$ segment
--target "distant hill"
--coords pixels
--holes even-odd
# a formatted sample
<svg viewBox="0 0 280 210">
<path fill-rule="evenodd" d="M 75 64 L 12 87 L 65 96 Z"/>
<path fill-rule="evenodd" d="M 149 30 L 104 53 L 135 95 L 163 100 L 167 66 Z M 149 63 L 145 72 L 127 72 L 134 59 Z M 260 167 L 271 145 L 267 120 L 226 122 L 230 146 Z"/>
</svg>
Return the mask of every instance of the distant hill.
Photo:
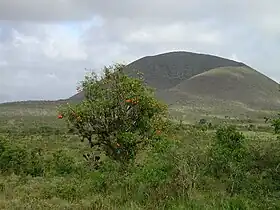
<svg viewBox="0 0 280 210">
<path fill-rule="evenodd" d="M 245 64 L 219 57 L 210 55 L 200 54 L 189 52 L 171 52 L 152 56 L 147 56 L 133 62 L 126 67 L 126 73 L 131 76 L 136 76 L 136 71 L 141 71 L 144 75 L 145 82 L 150 86 L 155 88 L 159 91 L 168 89 L 174 87 L 183 81 L 197 75 L 214 68 L 231 66 L 233 67 L 246 66 Z M 83 92 L 82 92 L 71 97 L 70 100 L 81 100 L 83 97 Z"/>
<path fill-rule="evenodd" d="M 143 73 L 145 82 L 150 86 L 155 88 L 157 96 L 169 104 L 186 105 L 197 106 L 203 104 L 206 106 L 216 106 L 222 103 L 229 104 L 238 104 L 244 107 L 256 109 L 265 109 L 272 110 L 279 109 L 280 105 L 280 93 L 278 90 L 278 84 L 274 81 L 243 63 L 215 56 L 188 52 L 171 52 L 152 56 L 147 56 L 133 62 L 126 66 L 126 73 L 134 78 L 137 70 Z M 70 100 L 80 100 L 84 97 L 82 92 L 70 98 Z"/>
</svg>

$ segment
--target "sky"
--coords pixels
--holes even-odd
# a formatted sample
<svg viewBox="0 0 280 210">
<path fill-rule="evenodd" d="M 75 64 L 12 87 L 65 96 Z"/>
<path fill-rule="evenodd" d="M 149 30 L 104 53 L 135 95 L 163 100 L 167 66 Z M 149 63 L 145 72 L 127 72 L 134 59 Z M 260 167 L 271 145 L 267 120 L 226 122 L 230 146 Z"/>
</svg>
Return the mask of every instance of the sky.
<svg viewBox="0 0 280 210">
<path fill-rule="evenodd" d="M 128 63 L 145 56 L 172 51 L 187 51 L 211 54 L 240 61 L 247 64 L 278 82 L 280 78 L 279 63 L 278 59 L 280 54 L 280 0 L 274 0 L 172 0 L 120 0 L 116 1 L 94 0 L 0 0 L 0 102 L 24 100 L 51 100 L 67 98 L 76 93 L 77 83 L 83 79 L 88 70 L 98 71 L 105 65 L 110 65 L 117 62 Z"/>
</svg>

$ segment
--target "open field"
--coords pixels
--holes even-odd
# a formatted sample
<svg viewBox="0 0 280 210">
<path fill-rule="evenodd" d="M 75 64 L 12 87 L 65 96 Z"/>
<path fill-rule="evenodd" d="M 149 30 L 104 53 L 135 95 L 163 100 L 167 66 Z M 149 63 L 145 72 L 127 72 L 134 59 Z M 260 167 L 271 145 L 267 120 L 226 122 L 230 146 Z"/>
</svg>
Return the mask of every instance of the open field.
<svg viewBox="0 0 280 210">
<path fill-rule="evenodd" d="M 81 142 L 78 137 L 67 133 L 67 128 L 63 121 L 57 119 L 56 104 L 38 104 L 34 103 L 26 105 L 0 105 L 0 209 L 123 209 L 265 209 L 280 209 L 280 177 L 279 173 L 280 153 L 280 144 L 271 127 L 260 119 L 254 119 L 247 121 L 237 117 L 228 119 L 223 116 L 212 116 L 206 113 L 193 112 L 181 107 L 180 113 L 185 113 L 185 118 L 183 122 L 174 123 L 167 134 L 166 140 L 142 152 L 137 159 L 137 165 L 132 166 L 125 173 L 118 164 L 103 158 L 104 163 L 99 170 L 92 170 L 92 162 L 87 162 L 82 155 L 90 151 L 87 142 Z M 219 159 L 210 159 L 209 153 L 217 138 L 216 132 L 217 126 L 224 123 L 231 124 L 236 124 L 245 135 L 244 146 L 246 150 L 246 155 L 242 157 L 242 164 L 219 153 Z M 209 172 L 218 165 L 211 165 L 216 163 L 230 165 L 230 173 L 223 171 L 218 177 Z M 206 118 L 216 126 L 212 128 L 203 129 L 197 123 L 200 118 Z M 250 124 L 256 125 L 254 128 L 248 129 Z"/>
</svg>

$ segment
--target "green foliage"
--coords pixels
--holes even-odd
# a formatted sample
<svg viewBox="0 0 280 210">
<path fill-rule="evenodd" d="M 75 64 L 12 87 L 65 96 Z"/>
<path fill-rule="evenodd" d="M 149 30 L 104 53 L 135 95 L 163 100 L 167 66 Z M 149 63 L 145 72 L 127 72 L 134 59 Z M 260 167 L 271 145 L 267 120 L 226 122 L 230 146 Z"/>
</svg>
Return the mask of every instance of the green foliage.
<svg viewBox="0 0 280 210">
<path fill-rule="evenodd" d="M 228 182 L 228 191 L 232 194 L 236 192 L 241 184 L 241 180 L 243 180 L 244 176 L 248 170 L 249 154 L 247 149 L 244 145 L 245 136 L 242 133 L 238 132 L 234 126 L 225 126 L 218 129 L 216 133 L 216 138 L 214 142 L 210 151 L 210 162 L 209 164 L 210 170 L 215 177 L 221 179 L 225 179 L 225 182 Z"/>
<path fill-rule="evenodd" d="M 37 152 L 35 148 L 30 152 L 27 151 L 27 150 L 16 145 L 12 145 L 4 139 L 0 139 L 0 170 L 2 173 L 6 173 L 25 174 L 33 176 L 39 176 L 43 175 L 44 171 L 44 166 L 42 162 L 39 157 L 38 150 Z"/>
<path fill-rule="evenodd" d="M 280 114 L 278 114 L 275 116 L 270 118 L 268 117 L 264 117 L 265 123 L 269 123 L 273 129 L 275 135 L 276 134 L 280 134 Z"/>
<path fill-rule="evenodd" d="M 75 165 L 74 158 L 68 155 L 62 150 L 60 150 L 53 154 L 53 160 L 52 160 L 54 167 L 55 170 L 58 175 L 64 175 L 72 173 L 74 170 L 75 172 Z"/>
<path fill-rule="evenodd" d="M 110 158 L 123 162 L 127 162 L 134 159 L 136 153 L 144 146 L 148 145 L 156 134 L 163 131 L 165 120 L 167 107 L 156 100 L 151 89 L 144 85 L 142 79 L 132 79 L 123 73 L 124 66 L 118 64 L 113 66 L 104 68 L 104 74 L 100 79 L 93 73 L 85 77 L 85 79 L 81 84 L 81 88 L 84 92 L 85 96 L 85 100 L 74 106 L 64 107 L 61 113 L 68 122 L 71 128 L 75 128 L 83 139 L 87 139 L 92 147 L 97 147 L 106 153 Z"/>
<path fill-rule="evenodd" d="M 161 136 L 159 141 L 155 141 L 135 155 L 135 163 L 123 171 L 122 163 L 111 159 L 104 159 L 98 170 L 91 170 L 90 166 L 86 164 L 81 155 L 87 152 L 89 148 L 72 137 L 63 135 L 38 136 L 31 135 L 27 137 L 30 130 L 25 129 L 25 137 L 13 135 L 1 138 L 0 150 L 1 152 L 0 195 L 7 200 L 0 202 L 0 209 L 19 209 L 23 206 L 27 209 L 58 209 L 62 208 L 75 209 L 275 209 L 279 208 L 279 182 L 280 146 L 278 142 L 273 143 L 274 135 L 265 134 L 269 136 L 256 135 L 256 139 L 244 135 L 231 127 L 220 127 L 215 134 L 212 130 L 203 131 L 195 126 L 181 123 L 177 124 L 169 124 L 167 135 Z M 129 138 L 134 133 L 129 133 L 124 138 Z M 212 170 L 217 168 L 218 175 Z M 263 138 L 268 141 L 263 143 Z M 251 141 L 245 141 L 249 137 Z"/>
<path fill-rule="evenodd" d="M 252 188 L 260 195 L 265 196 L 263 195 L 268 195 L 272 198 L 274 197 L 273 192 L 278 191 L 280 188 L 280 170 L 279 166 L 280 162 L 280 142 L 276 141 L 277 142 L 268 142 L 265 146 L 261 145 L 255 145 L 251 150 L 252 163 L 251 166 L 251 174 L 255 174 L 256 176 L 256 182 L 259 186 L 258 185 L 258 190 L 256 186 Z"/>
<path fill-rule="evenodd" d="M 10 142 L 4 139 L 0 138 L 0 172 L 5 174 L 9 174 L 13 173 L 19 175 L 29 175 L 34 177 L 43 176 L 48 174 L 65 175 L 71 174 L 78 171 L 79 169 L 75 163 L 74 157 L 72 157 L 63 150 L 54 151 L 51 156 L 47 158 L 44 158 L 44 155 L 41 150 L 36 148 L 28 149 L 18 145 L 14 145 Z"/>
<path fill-rule="evenodd" d="M 279 134 L 280 132 L 280 115 L 278 115 L 278 117 L 274 119 L 271 120 L 271 124 L 274 129 L 274 133 L 277 134 Z"/>
</svg>

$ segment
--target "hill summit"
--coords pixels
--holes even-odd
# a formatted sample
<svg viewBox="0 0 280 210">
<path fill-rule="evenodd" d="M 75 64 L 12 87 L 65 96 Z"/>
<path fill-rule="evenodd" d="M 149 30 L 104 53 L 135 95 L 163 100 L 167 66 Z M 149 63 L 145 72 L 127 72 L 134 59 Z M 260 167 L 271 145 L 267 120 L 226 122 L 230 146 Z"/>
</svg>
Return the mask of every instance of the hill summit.
<svg viewBox="0 0 280 210">
<path fill-rule="evenodd" d="M 267 109 L 265 110 L 278 109 L 280 106 L 280 94 L 278 90 L 278 84 L 274 81 L 243 63 L 211 55 L 201 54 L 189 52 L 170 52 L 152 56 L 147 56 L 133 62 L 126 66 L 125 72 L 130 76 L 134 77 L 137 71 L 143 72 L 145 83 L 156 89 L 156 95 L 161 99 L 170 105 L 175 104 L 182 106 L 215 106 L 223 104 L 233 105 L 233 104 L 251 109 Z M 84 97 L 82 92 L 71 97 L 70 100 L 80 100 Z"/>
</svg>

